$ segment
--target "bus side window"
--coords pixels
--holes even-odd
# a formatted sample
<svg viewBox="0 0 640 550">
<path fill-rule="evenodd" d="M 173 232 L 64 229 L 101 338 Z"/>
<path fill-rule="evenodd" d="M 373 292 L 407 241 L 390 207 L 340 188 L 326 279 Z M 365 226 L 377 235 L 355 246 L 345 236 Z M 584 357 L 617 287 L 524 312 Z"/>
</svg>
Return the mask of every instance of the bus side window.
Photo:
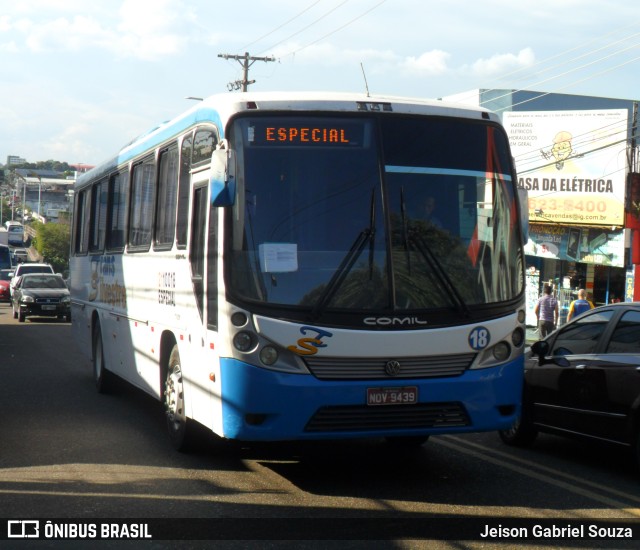
<svg viewBox="0 0 640 550">
<path fill-rule="evenodd" d="M 172 248 L 174 238 L 176 223 L 177 192 L 178 182 L 178 151 L 176 146 L 161 152 L 159 159 L 159 173 L 156 210 L 155 229 L 155 243 L 156 247 Z"/>
<path fill-rule="evenodd" d="M 91 195 L 91 200 L 89 232 L 89 252 L 101 252 L 104 248 L 106 232 L 107 202 L 108 193 L 106 180 L 102 180 L 94 184 Z"/>
<path fill-rule="evenodd" d="M 189 260 L 191 265 L 191 275 L 194 293 L 199 311 L 202 318 L 204 299 L 204 265 L 205 247 L 207 200 L 207 186 L 194 188 Z"/>
<path fill-rule="evenodd" d="M 128 170 L 112 175 L 109 181 L 109 200 L 107 230 L 107 249 L 111 251 L 123 251 L 125 242 L 126 204 L 128 177 Z"/>
<path fill-rule="evenodd" d="M 142 250 L 148 250 L 151 243 L 155 193 L 155 166 L 153 159 L 149 159 L 133 167 L 132 176 L 128 244 L 131 248 Z"/>
<path fill-rule="evenodd" d="M 86 189 L 79 192 L 76 201 L 75 230 L 75 237 L 74 252 L 77 254 L 86 254 L 88 249 L 89 224 L 90 218 L 88 208 L 89 203 L 90 189 Z"/>
<path fill-rule="evenodd" d="M 189 202 L 191 160 L 191 156 L 193 141 L 193 136 L 189 135 L 184 138 L 182 144 L 180 158 L 180 170 L 178 188 L 177 225 L 176 232 L 176 244 L 179 249 L 185 249 L 187 245 L 188 222 Z"/>
<path fill-rule="evenodd" d="M 192 166 L 196 166 L 199 164 L 209 163 L 218 141 L 216 130 L 209 128 L 197 130 L 195 134 L 192 156 Z"/>
</svg>

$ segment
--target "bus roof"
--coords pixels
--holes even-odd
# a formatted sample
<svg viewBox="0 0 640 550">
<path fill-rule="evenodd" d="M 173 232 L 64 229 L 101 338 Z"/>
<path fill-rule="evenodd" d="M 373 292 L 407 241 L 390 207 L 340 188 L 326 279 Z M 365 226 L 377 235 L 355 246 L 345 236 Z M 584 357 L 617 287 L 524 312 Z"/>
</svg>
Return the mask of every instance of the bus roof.
<svg viewBox="0 0 640 550">
<path fill-rule="evenodd" d="M 425 99 L 356 93 L 312 92 L 244 92 L 236 93 L 215 94 L 204 99 L 185 112 L 139 136 L 122 148 L 117 155 L 79 177 L 76 184 L 81 188 L 86 180 L 92 180 L 112 172 L 119 166 L 140 154 L 176 137 L 191 127 L 201 122 L 213 122 L 221 133 L 220 137 L 224 138 L 226 124 L 231 117 L 239 112 L 297 111 L 309 113 L 315 111 L 342 113 L 371 112 L 390 112 L 408 114 L 448 116 L 499 121 L 499 116 L 486 109 L 462 104 Z"/>
</svg>

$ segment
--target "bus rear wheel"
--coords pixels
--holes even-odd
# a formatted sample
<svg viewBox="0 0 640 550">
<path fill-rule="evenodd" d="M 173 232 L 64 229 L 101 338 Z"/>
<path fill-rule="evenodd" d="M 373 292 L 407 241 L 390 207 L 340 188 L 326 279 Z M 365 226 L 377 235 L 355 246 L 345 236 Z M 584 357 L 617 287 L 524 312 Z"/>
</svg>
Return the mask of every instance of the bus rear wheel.
<svg viewBox="0 0 640 550">
<path fill-rule="evenodd" d="M 187 418 L 185 405 L 183 377 L 179 352 L 177 345 L 173 346 L 169 359 L 164 387 L 164 405 L 168 430 L 171 441 L 174 447 L 179 451 L 189 451 L 193 446 L 193 422 Z"/>
</svg>

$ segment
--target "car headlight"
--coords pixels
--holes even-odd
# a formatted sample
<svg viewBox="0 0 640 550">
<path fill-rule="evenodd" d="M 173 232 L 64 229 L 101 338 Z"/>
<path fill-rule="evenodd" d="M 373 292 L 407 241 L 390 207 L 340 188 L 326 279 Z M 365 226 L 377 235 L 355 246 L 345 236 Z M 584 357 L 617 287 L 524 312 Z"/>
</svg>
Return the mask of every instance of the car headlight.
<svg viewBox="0 0 640 550">
<path fill-rule="evenodd" d="M 34 302 L 34 298 L 32 296 L 26 295 L 22 297 L 21 302 L 26 303 L 32 303 Z"/>
<path fill-rule="evenodd" d="M 64 304 L 66 304 L 70 303 L 71 300 L 69 296 L 64 296 L 66 297 L 61 298 L 60 302 Z"/>
</svg>

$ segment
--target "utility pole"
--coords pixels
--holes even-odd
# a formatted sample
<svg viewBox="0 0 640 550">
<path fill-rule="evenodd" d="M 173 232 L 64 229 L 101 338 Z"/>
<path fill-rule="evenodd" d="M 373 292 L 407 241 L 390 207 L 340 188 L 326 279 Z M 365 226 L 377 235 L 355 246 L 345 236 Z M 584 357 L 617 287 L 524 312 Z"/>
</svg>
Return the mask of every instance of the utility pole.
<svg viewBox="0 0 640 550">
<path fill-rule="evenodd" d="M 233 59 L 239 62 L 243 68 L 243 79 L 232 82 L 227 85 L 229 91 L 237 90 L 242 88 L 243 93 L 247 91 L 249 85 L 255 83 L 255 80 L 248 81 L 248 75 L 249 67 L 256 61 L 272 62 L 276 60 L 273 56 L 267 57 L 259 57 L 251 56 L 246 51 L 244 55 L 222 54 L 218 54 L 218 57 L 226 59 Z"/>
</svg>

